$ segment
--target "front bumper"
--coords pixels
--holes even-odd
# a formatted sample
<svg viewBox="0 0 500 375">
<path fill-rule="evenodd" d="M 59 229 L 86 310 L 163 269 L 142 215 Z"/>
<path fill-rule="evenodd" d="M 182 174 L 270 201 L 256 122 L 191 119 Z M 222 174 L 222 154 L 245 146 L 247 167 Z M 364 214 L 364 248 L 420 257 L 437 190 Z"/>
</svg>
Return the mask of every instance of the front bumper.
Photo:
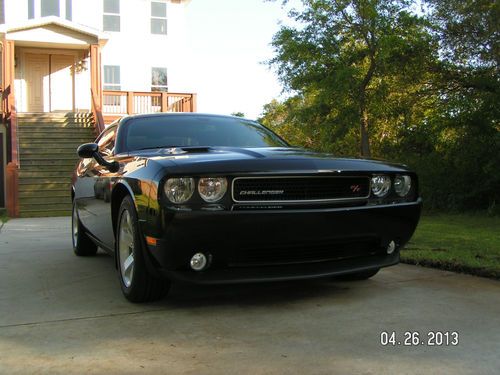
<svg viewBox="0 0 500 375">
<path fill-rule="evenodd" d="M 418 223 L 421 209 L 421 201 L 394 205 L 270 211 L 265 210 L 247 211 L 219 211 L 163 212 L 161 230 L 154 230 L 147 226 L 143 226 L 143 233 L 158 239 L 156 246 L 148 245 L 147 255 L 155 267 L 168 278 L 187 282 L 213 284 L 302 279 L 339 275 L 393 265 L 399 262 L 399 251 L 411 237 Z M 208 255 L 211 260 L 210 267 L 197 273 L 189 268 L 189 260 L 198 251 Z M 398 245 L 393 254 L 387 254 L 387 246 L 392 240 Z"/>
</svg>

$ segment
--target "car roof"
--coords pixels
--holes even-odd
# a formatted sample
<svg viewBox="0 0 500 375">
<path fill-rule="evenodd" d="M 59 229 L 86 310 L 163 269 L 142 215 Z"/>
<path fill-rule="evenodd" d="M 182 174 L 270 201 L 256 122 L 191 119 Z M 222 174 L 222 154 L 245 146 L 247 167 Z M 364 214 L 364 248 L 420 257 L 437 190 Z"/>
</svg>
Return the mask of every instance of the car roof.
<svg viewBox="0 0 500 375">
<path fill-rule="evenodd" d="M 215 114 L 204 113 L 188 112 L 172 112 L 170 113 L 160 112 L 158 113 L 153 113 L 141 114 L 129 115 L 122 117 L 120 121 L 123 121 L 138 118 L 164 117 L 173 117 L 177 116 L 190 117 L 201 117 L 222 118 L 228 118 L 239 119 L 249 121 L 256 121 L 247 118 L 235 116 Z"/>
</svg>

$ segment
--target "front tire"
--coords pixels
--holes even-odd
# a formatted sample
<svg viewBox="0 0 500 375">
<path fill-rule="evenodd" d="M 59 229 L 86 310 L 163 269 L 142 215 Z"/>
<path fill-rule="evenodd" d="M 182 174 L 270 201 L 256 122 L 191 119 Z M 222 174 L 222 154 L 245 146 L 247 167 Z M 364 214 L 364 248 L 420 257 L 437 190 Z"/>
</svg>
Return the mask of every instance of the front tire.
<svg viewBox="0 0 500 375">
<path fill-rule="evenodd" d="M 116 254 L 118 262 L 119 279 L 122 291 L 125 297 L 130 301 L 135 303 L 152 301 L 160 299 L 165 296 L 169 288 L 169 284 L 167 280 L 155 278 L 148 271 L 144 257 L 144 240 L 138 229 L 138 221 L 134 203 L 130 196 L 126 196 L 123 200 L 120 207 L 118 215 L 116 235 Z"/>
<path fill-rule="evenodd" d="M 73 201 L 72 214 L 72 242 L 74 254 L 78 256 L 90 256 L 95 255 L 98 249 L 97 245 L 89 238 L 84 229 L 84 228 L 79 219 L 78 214 L 76 207 L 76 201 Z"/>
</svg>

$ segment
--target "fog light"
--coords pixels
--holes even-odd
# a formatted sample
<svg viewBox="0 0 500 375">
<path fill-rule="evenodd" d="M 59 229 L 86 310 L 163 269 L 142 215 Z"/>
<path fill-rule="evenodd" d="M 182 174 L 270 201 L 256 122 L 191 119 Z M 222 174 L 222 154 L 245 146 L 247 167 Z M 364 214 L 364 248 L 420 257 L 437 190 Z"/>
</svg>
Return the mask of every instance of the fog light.
<svg viewBox="0 0 500 375">
<path fill-rule="evenodd" d="M 196 271 L 200 271 L 206 268 L 208 263 L 207 258 L 203 253 L 197 253 L 191 258 L 190 263 L 190 265 L 192 269 Z"/>
<path fill-rule="evenodd" d="M 391 241 L 387 247 L 387 254 L 391 254 L 395 251 L 396 247 L 396 243 L 393 241 Z"/>
</svg>

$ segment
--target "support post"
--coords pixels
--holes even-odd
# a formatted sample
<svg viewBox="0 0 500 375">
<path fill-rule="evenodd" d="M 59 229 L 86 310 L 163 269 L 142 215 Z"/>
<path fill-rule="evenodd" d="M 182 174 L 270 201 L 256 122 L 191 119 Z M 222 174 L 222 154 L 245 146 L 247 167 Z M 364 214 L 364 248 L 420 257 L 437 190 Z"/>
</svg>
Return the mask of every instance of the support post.
<svg viewBox="0 0 500 375">
<path fill-rule="evenodd" d="M 9 151 L 7 168 L 6 169 L 6 192 L 7 199 L 6 206 L 9 217 L 19 217 L 19 202 L 18 195 L 19 185 L 18 180 L 20 163 L 19 162 L 17 131 L 17 121 L 14 90 L 15 70 L 15 45 L 14 41 L 4 39 L 2 42 L 3 46 L 2 55 L 2 101 L 3 117 L 7 124 L 9 129 L 8 136 Z"/>
</svg>

